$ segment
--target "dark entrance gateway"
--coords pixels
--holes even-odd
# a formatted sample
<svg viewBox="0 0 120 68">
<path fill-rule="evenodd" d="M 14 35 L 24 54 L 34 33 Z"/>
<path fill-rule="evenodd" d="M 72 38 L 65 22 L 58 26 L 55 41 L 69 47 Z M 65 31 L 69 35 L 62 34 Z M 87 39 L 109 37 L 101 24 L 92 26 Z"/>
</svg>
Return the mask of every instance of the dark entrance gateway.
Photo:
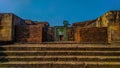
<svg viewBox="0 0 120 68">
<path fill-rule="evenodd" d="M 63 26 L 55 26 L 54 29 L 54 40 L 57 41 L 68 41 L 67 28 Z"/>
<path fill-rule="evenodd" d="M 64 20 L 66 21 L 63 21 L 64 26 L 55 26 L 54 29 L 54 41 L 68 41 L 68 37 L 67 30 L 69 23 L 68 25 L 68 21 Z"/>
</svg>

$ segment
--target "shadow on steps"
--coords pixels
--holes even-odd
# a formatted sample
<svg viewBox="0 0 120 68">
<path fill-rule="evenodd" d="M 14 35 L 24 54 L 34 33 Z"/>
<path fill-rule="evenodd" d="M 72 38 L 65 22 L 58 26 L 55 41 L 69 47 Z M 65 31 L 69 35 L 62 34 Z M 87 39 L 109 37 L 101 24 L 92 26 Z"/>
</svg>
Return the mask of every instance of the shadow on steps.
<svg viewBox="0 0 120 68">
<path fill-rule="evenodd" d="M 7 55 L 5 52 L 2 52 L 7 50 L 2 47 L 0 47 L 0 63 L 4 62 L 8 62 L 8 59 L 4 58 L 8 56 Z"/>
</svg>

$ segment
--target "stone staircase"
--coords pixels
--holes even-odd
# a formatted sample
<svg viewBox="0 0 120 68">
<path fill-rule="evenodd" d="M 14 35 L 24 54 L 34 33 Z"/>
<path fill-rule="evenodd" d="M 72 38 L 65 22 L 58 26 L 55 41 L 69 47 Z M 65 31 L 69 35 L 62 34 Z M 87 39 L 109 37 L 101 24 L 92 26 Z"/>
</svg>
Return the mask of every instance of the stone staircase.
<svg viewBox="0 0 120 68">
<path fill-rule="evenodd" d="M 13 44 L 15 45 L 10 45 L 0 46 L 0 68 L 120 68 L 120 46 L 113 45 L 96 44 Z"/>
</svg>

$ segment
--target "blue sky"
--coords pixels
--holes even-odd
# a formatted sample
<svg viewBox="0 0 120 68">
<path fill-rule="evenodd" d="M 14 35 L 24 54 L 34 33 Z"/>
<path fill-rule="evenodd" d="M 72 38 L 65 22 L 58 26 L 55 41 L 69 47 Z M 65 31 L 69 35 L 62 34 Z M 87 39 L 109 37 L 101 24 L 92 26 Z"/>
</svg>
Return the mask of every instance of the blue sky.
<svg viewBox="0 0 120 68">
<path fill-rule="evenodd" d="M 106 12 L 110 10 L 120 10 L 120 0 L 0 0 L 0 13 L 13 13 L 24 19 L 30 19 L 34 21 L 45 21 L 49 22 L 51 26 L 60 25 L 64 24 L 63 23 L 63 20 L 68 20 L 70 24 L 75 23 L 73 22 L 78 22 L 87 20 L 91 20 L 96 18 L 100 16 Z"/>
</svg>

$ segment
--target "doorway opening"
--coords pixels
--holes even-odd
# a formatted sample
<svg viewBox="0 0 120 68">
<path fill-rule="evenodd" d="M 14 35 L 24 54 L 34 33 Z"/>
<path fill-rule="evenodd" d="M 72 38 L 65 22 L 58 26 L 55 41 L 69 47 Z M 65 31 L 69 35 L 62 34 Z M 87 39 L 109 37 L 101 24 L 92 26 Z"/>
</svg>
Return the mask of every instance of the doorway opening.
<svg viewBox="0 0 120 68">
<path fill-rule="evenodd" d="M 63 31 L 64 30 L 58 32 L 59 37 L 58 35 L 59 38 L 59 41 L 63 41 L 64 39 Z"/>
</svg>

